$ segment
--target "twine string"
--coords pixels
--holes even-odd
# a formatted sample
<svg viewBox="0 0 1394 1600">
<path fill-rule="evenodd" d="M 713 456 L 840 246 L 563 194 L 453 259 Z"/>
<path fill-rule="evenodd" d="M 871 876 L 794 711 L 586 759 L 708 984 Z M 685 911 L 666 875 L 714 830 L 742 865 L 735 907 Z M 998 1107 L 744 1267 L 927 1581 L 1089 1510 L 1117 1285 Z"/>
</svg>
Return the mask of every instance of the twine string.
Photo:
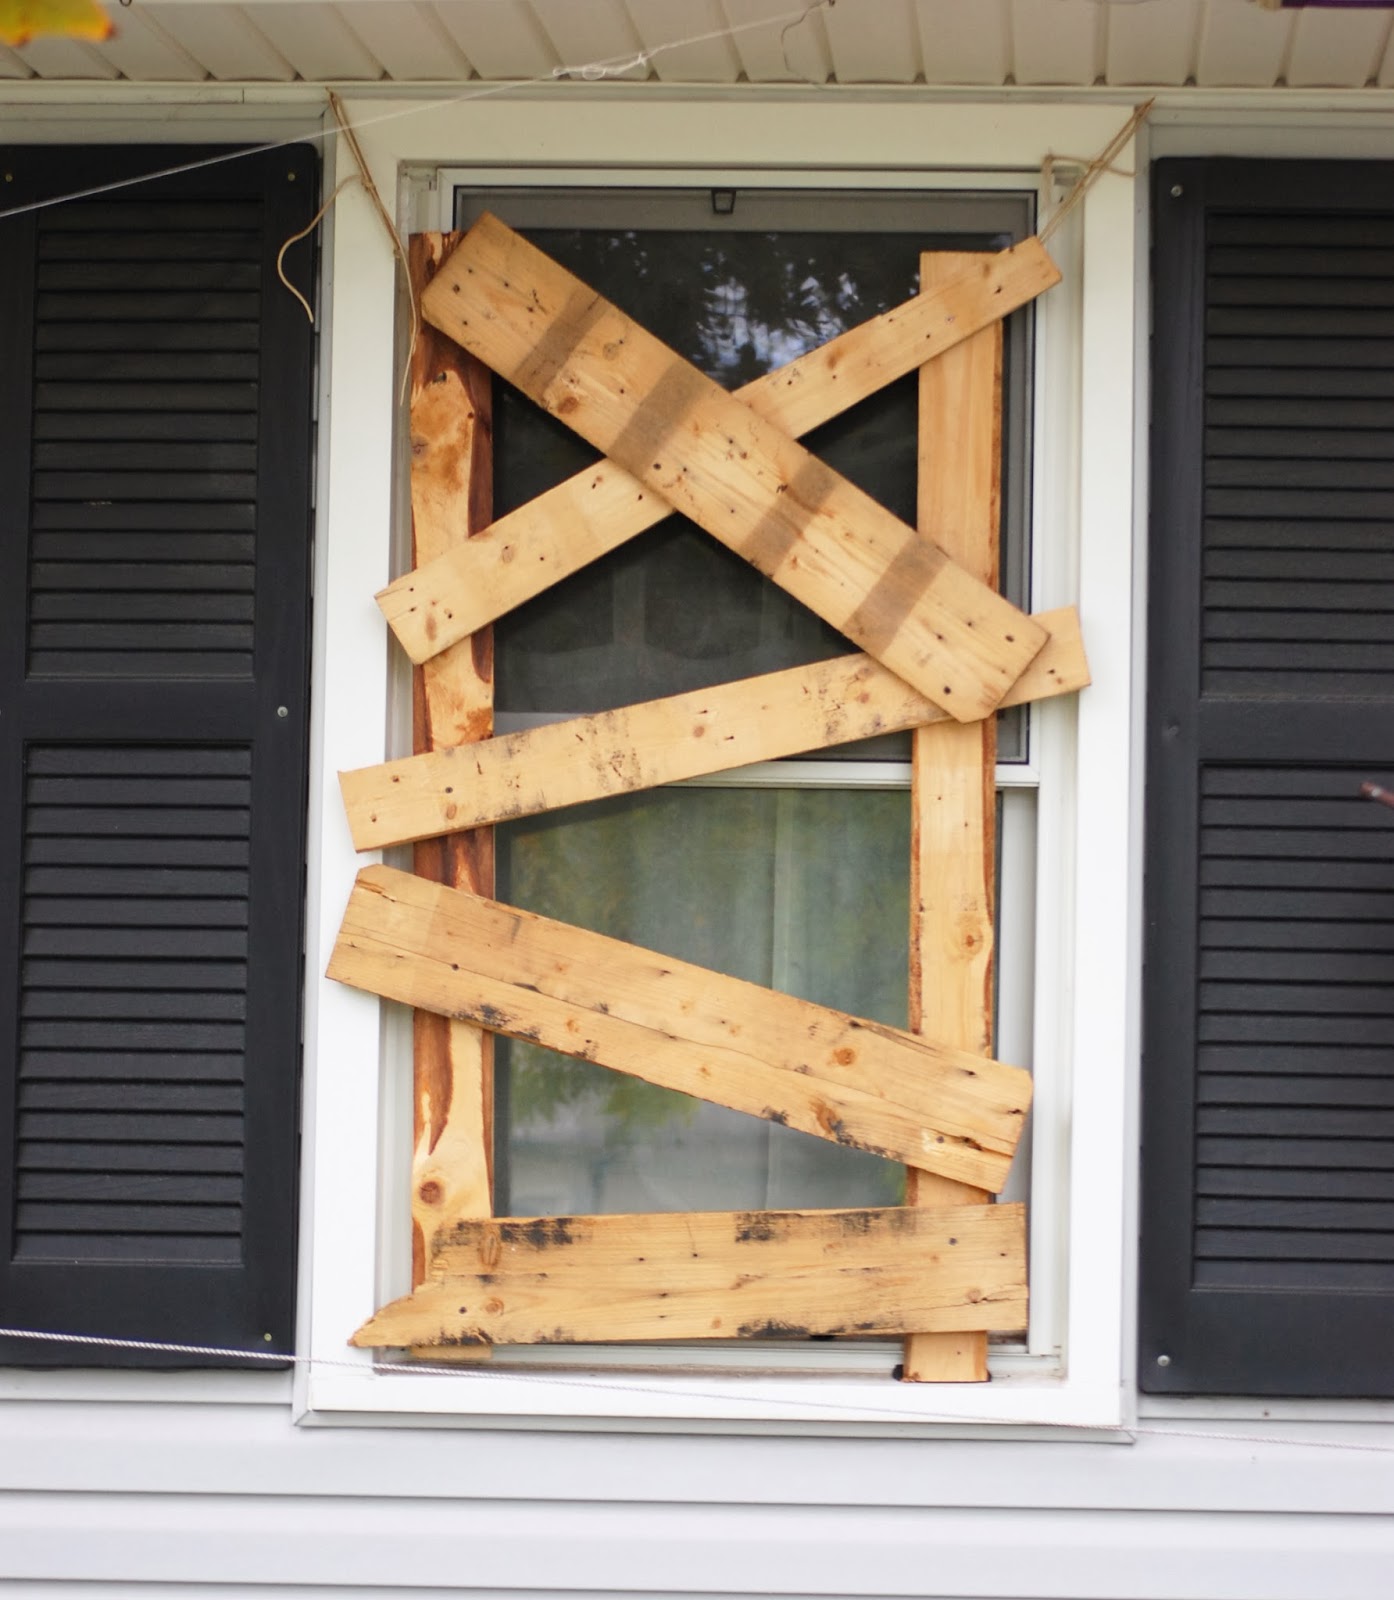
<svg viewBox="0 0 1394 1600">
<path fill-rule="evenodd" d="M 509 1382 L 594 1391 L 609 1395 L 620 1393 L 666 1399 L 711 1400 L 711 1392 L 655 1383 L 645 1384 L 542 1371 L 481 1370 L 473 1367 L 412 1362 L 360 1361 L 205 1345 L 0 1327 L 0 1339 L 24 1340 L 140 1353 L 186 1355 L 204 1359 L 350 1371 L 362 1376 L 369 1372 L 492 1383 Z M 961 1415 L 865 1403 L 850 1404 L 809 1396 L 763 1396 L 760 1405 L 779 1406 L 831 1416 L 837 1414 L 903 1423 L 921 1423 L 962 1427 L 1021 1428 L 1065 1435 L 1116 1436 L 1132 1442 L 1145 1437 L 1322 1450 L 1387 1456 L 1394 1455 L 1394 1444 L 1281 1434 L 1160 1426 L 1141 1422 L 1129 1425 Z"/>
</svg>

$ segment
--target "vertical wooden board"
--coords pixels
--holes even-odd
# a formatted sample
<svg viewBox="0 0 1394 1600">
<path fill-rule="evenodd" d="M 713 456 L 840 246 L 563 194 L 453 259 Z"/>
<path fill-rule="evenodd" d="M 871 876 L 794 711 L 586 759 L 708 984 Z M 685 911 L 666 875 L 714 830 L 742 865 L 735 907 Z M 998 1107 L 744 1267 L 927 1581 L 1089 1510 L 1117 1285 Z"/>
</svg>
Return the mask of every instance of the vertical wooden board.
<svg viewBox="0 0 1394 1600">
<path fill-rule="evenodd" d="M 414 1154 L 412 1167 L 413 1283 L 420 1284 L 428 1274 L 435 1235 L 444 1223 L 491 1215 L 492 1093 L 492 1036 L 473 1024 L 419 1010 L 414 1016 Z M 486 368 L 428 325 L 422 325 L 413 356 L 410 435 L 413 565 L 432 560 L 489 523 L 491 508 L 491 380 Z M 461 640 L 413 672 L 413 748 L 418 754 L 489 738 L 492 732 L 493 665 L 491 629 Z M 430 881 L 483 894 L 493 891 L 493 837 L 487 828 L 419 842 L 414 849 L 413 870 Z M 414 291 L 418 298 L 459 236 L 430 233 L 412 236 L 409 253 Z"/>
<path fill-rule="evenodd" d="M 912 810 L 910 1027 L 986 1057 L 991 1054 L 996 728 L 994 717 L 975 724 L 922 726 L 912 735 Z M 973 575 L 995 588 L 999 579 L 1002 336 L 999 322 L 920 369 L 919 524 L 922 530 L 933 528 L 948 552 Z M 987 1379 L 987 1337 L 985 1332 L 922 1332 L 907 1336 L 903 1369 L 906 1380 L 967 1382 Z M 907 1200 L 914 1206 L 981 1204 L 989 1198 L 982 1189 L 911 1168 L 907 1174 Z M 922 288 L 962 271 L 969 256 L 934 252 L 921 257 Z"/>
</svg>

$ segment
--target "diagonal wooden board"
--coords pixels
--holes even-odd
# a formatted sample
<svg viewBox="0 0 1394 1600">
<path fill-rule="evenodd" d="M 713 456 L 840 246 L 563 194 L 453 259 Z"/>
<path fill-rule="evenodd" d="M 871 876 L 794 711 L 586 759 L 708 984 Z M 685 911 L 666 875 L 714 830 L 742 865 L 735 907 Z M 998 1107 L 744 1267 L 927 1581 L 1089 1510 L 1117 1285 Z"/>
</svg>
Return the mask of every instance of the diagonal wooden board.
<svg viewBox="0 0 1394 1600">
<path fill-rule="evenodd" d="M 827 1139 L 999 1191 L 1005 1181 L 1030 1100 L 1031 1079 L 1022 1069 L 940 1048 L 929 1041 L 575 927 L 377 865 L 360 871 L 328 969 L 329 977 L 402 1003 L 447 1014 Z"/>
<path fill-rule="evenodd" d="M 380 848 L 511 819 L 926 724 L 944 724 L 948 716 L 868 656 L 855 654 L 416 756 L 339 774 L 353 842 L 358 850 Z M 1004 697 L 1005 706 L 1079 690 L 1090 681 L 1076 611 L 1066 608 L 1036 618 L 1048 632 L 1048 643 Z"/>
<path fill-rule="evenodd" d="M 400 643 L 413 661 L 422 662 L 662 520 L 672 507 L 614 462 L 603 460 L 534 499 L 387 586 L 376 598 Z M 974 264 L 942 284 L 851 329 L 736 391 L 737 397 L 766 420 L 796 439 L 933 357 L 942 354 L 1058 283 L 1061 275 L 1038 239 L 1031 238 Z"/>
<path fill-rule="evenodd" d="M 498 220 L 486 215 L 475 224 L 426 290 L 422 308 L 430 321 L 813 610 L 960 722 L 988 715 L 1045 642 L 1044 630 L 853 485 L 676 354 Z"/>
<path fill-rule="evenodd" d="M 1026 1298 L 1024 1207 L 1015 1204 L 933 1210 L 889 1208 L 803 1212 L 719 1212 L 497 1219 L 462 1222 L 443 1236 L 430 1282 L 377 1312 L 349 1341 L 363 1347 L 487 1342 L 515 1344 L 740 1337 L 751 1338 L 895 1334 L 917 1329 L 1015 1331 L 1024 1327 Z"/>
</svg>

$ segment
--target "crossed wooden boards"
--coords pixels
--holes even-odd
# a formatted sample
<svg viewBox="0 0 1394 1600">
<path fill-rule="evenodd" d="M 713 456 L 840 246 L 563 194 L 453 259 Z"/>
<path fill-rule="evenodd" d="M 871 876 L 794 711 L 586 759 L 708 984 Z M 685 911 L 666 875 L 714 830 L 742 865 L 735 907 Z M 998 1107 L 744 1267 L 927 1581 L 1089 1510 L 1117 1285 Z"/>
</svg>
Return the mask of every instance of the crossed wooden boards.
<svg viewBox="0 0 1394 1600">
<path fill-rule="evenodd" d="M 799 446 L 796 437 L 889 382 L 972 338 L 1059 280 L 1038 240 L 967 263 L 941 283 L 731 396 L 497 220 L 485 216 L 443 262 L 421 299 L 426 320 L 602 450 L 608 459 L 421 564 L 377 597 L 398 639 L 418 664 L 464 648 L 493 619 L 678 509 L 849 636 L 867 652 L 503 737 L 456 744 L 340 776 L 356 848 L 411 842 L 898 729 L 977 723 L 999 707 L 1082 688 L 1089 677 L 1073 610 L 1031 618 Z M 957 1204 L 831 1211 L 492 1219 L 480 1197 L 437 1218 L 417 1289 L 371 1317 L 353 1343 L 416 1346 L 830 1333 L 964 1333 L 1025 1325 L 1024 1208 L 985 1203 L 1003 1187 L 1031 1097 L 1028 1074 L 981 1054 L 833 1011 L 384 866 L 359 873 L 328 974 L 429 1013 L 503 1032 L 937 1175 Z"/>
</svg>

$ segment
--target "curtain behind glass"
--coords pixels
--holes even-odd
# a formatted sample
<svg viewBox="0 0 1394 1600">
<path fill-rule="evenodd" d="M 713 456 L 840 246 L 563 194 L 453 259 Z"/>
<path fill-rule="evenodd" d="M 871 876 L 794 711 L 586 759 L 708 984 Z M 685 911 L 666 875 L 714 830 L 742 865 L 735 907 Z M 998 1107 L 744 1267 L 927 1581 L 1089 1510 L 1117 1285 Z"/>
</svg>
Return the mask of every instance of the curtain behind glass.
<svg viewBox="0 0 1394 1600">
<path fill-rule="evenodd" d="M 904 1026 L 907 986 L 909 799 L 907 791 L 678 788 L 614 800 L 499 828 L 500 897 L 521 906 L 750 981 L 894 1025 Z M 888 1162 L 515 1040 L 501 1049 L 497 1118 L 499 1207 L 508 1214 L 793 1208 L 896 1203 L 903 1193 L 903 1170 Z"/>
</svg>

